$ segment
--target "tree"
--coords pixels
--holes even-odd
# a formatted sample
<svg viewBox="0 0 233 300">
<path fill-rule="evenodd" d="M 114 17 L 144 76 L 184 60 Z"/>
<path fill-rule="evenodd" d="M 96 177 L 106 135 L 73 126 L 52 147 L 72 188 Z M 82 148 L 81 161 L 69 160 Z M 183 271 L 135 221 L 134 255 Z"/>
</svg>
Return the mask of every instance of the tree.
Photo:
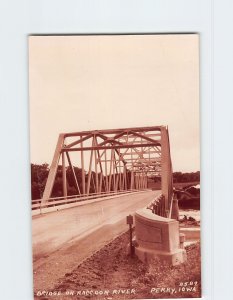
<svg viewBox="0 0 233 300">
<path fill-rule="evenodd" d="M 49 171 L 49 168 L 47 163 L 40 165 L 35 164 L 31 164 L 31 192 L 32 200 L 42 198 L 44 190 L 48 175 Z"/>
</svg>

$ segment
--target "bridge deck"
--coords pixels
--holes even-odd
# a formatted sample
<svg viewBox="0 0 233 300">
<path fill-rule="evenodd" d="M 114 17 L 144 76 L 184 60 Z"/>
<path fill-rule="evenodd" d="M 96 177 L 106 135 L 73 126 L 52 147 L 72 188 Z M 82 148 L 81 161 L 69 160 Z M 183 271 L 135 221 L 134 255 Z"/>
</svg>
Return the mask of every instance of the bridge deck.
<svg viewBox="0 0 233 300">
<path fill-rule="evenodd" d="M 51 288 L 50 283 L 55 281 L 66 273 L 72 270 L 76 265 L 96 251 L 105 244 L 121 233 L 127 230 L 126 220 L 125 219 L 128 214 L 134 214 L 135 211 L 147 205 L 161 191 L 146 191 L 148 192 L 139 193 L 131 195 L 127 195 L 89 204 L 34 217 L 32 221 L 33 249 L 34 271 L 34 276 L 35 290 L 40 289 Z M 50 268 L 52 268 L 53 272 L 49 272 Z"/>
</svg>

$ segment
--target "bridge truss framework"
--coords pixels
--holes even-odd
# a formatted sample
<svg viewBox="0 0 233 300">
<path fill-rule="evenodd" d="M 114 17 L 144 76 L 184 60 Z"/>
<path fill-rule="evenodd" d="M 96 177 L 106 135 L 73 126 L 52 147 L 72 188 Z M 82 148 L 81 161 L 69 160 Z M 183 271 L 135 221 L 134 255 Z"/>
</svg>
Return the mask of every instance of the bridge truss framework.
<svg viewBox="0 0 233 300">
<path fill-rule="evenodd" d="M 131 191 L 147 189 L 148 178 L 161 177 L 161 187 L 163 198 L 163 210 L 166 217 L 171 213 L 173 188 L 172 183 L 172 166 L 170 152 L 170 147 L 168 129 L 166 126 L 154 126 L 152 127 L 144 127 L 88 131 L 60 134 L 58 140 L 45 188 L 42 200 L 40 205 L 46 205 L 51 197 L 59 164 L 62 165 L 63 198 L 67 200 L 67 178 L 66 171 L 68 166 L 71 168 L 77 192 L 77 197 L 87 197 L 93 195 L 93 186 L 95 195 L 108 194 L 113 192 L 118 193 L 130 190 Z M 74 165 L 81 167 L 82 172 L 81 187 L 75 173 Z"/>
</svg>

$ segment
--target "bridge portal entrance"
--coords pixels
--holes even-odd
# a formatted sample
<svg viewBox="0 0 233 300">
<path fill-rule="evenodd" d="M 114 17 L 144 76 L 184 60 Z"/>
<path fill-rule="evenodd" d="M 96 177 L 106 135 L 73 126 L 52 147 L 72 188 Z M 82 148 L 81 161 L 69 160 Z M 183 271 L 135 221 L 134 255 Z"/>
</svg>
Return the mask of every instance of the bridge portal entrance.
<svg viewBox="0 0 233 300">
<path fill-rule="evenodd" d="M 41 203 L 41 206 L 45 206 L 50 203 L 51 199 L 63 203 L 67 203 L 76 197 L 81 199 L 91 197 L 143 190 L 148 188 L 148 181 L 156 178 L 160 178 L 163 198 L 162 209 L 164 216 L 169 216 L 171 210 L 173 189 L 172 180 L 172 166 L 170 152 L 170 147 L 168 129 L 166 126 L 154 126 L 152 127 L 143 127 L 103 130 L 98 130 L 67 133 L 63 133 L 59 135 L 57 143 Z M 59 165 L 62 169 L 62 175 L 63 195 L 57 199 L 51 197 L 57 172 Z M 67 194 L 67 170 L 68 166 L 72 170 L 72 174 L 76 189 L 76 194 L 71 196 Z M 81 178 L 77 177 L 74 166 L 78 166 L 81 170 Z"/>
</svg>

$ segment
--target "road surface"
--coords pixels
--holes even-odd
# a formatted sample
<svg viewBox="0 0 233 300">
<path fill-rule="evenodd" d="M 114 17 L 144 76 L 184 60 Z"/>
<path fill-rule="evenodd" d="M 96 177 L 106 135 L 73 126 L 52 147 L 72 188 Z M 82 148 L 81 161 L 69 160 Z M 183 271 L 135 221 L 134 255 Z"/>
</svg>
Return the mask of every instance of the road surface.
<svg viewBox="0 0 233 300">
<path fill-rule="evenodd" d="M 149 191 L 145 192 L 130 195 L 126 195 L 110 199 L 103 199 L 103 201 L 92 203 L 42 215 L 33 217 L 32 223 L 33 257 L 34 283 L 34 291 L 52 288 L 56 285 L 57 280 L 72 270 L 80 263 L 118 235 L 127 230 L 126 220 L 126 216 L 135 213 L 135 211 L 145 206 L 161 192 L 159 191 Z"/>
</svg>

